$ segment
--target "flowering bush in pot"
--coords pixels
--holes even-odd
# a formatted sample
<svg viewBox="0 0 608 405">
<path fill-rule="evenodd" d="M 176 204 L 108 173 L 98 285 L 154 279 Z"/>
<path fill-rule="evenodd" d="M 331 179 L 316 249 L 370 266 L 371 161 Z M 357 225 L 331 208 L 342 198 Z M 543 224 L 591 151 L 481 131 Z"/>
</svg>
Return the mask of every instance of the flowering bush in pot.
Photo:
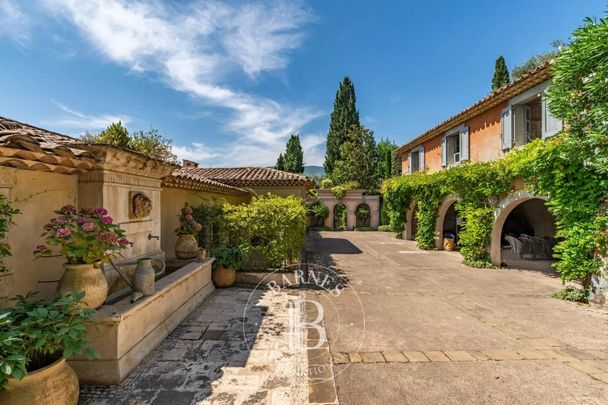
<svg viewBox="0 0 608 405">
<path fill-rule="evenodd" d="M 76 404 L 78 397 L 78 380 L 74 372 L 64 360 L 74 354 L 83 354 L 90 358 L 96 357 L 98 353 L 88 348 L 90 341 L 85 325 L 94 323 L 92 316 L 95 310 L 82 307 L 80 301 L 85 296 L 82 292 L 60 297 L 53 300 L 36 300 L 32 299 L 36 293 L 31 292 L 24 296 L 17 296 L 15 306 L 0 310 L 0 403 L 12 403 Z"/>
<path fill-rule="evenodd" d="M 105 208 L 85 208 L 78 210 L 72 206 L 68 205 L 55 212 L 59 215 L 44 226 L 45 232 L 41 235 L 46 238 L 47 245 L 38 245 L 33 253 L 37 257 L 47 257 L 62 256 L 66 258 L 65 271 L 59 283 L 57 290 L 60 295 L 66 295 L 78 291 L 84 291 L 85 295 L 83 305 L 93 308 L 101 306 L 107 297 L 108 285 L 102 270 L 102 262 L 112 254 L 125 249 L 130 243 L 125 237 L 125 231 L 115 224 Z M 58 250 L 57 254 L 53 254 L 54 246 Z"/>
<path fill-rule="evenodd" d="M 175 247 L 175 254 L 178 259 L 188 259 L 195 258 L 198 247 L 196 236 L 202 229 L 202 225 L 195 220 L 192 215 L 193 210 L 186 202 L 178 216 L 179 226 L 175 231 L 178 237 Z"/>
</svg>

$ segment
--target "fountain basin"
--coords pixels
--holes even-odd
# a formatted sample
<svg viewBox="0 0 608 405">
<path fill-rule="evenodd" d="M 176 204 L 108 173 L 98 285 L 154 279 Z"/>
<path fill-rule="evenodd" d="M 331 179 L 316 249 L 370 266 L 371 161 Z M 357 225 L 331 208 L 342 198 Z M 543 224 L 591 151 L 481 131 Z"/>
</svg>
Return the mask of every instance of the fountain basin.
<svg viewBox="0 0 608 405">
<path fill-rule="evenodd" d="M 128 296 L 110 305 L 103 305 L 96 313 L 97 328 L 93 326 L 87 328 L 92 340 L 92 348 L 100 354 L 99 358 L 90 361 L 83 357 L 72 357 L 68 363 L 73 367 L 82 383 L 105 385 L 120 384 L 136 366 L 164 340 L 215 288 L 211 280 L 211 269 L 214 258 L 207 258 L 200 262 L 196 261 L 187 264 L 162 278 L 156 282 L 156 292 L 133 303 Z"/>
</svg>

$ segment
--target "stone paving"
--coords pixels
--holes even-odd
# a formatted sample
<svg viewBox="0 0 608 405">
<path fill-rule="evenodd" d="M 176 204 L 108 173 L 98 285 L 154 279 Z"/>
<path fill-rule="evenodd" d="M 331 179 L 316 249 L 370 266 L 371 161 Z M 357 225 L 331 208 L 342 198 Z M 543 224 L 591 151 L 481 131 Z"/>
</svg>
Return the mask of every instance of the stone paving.
<svg viewBox="0 0 608 405">
<path fill-rule="evenodd" d="M 300 333 L 290 329 L 289 323 L 295 309 L 289 299 L 301 297 L 302 291 L 285 291 L 255 290 L 242 288 L 218 289 L 196 310 L 119 386 L 106 387 L 92 386 L 82 386 L 80 404 L 132 404 L 176 405 L 185 404 L 304 404 L 309 402 L 308 357 L 306 347 L 292 344 L 295 335 Z M 335 395 L 332 377 L 331 382 L 333 397 L 322 396 L 323 402 L 333 402 Z M 310 402 L 317 403 L 316 391 L 312 390 Z M 332 361 L 327 350 L 326 361 Z M 331 374 L 331 365 L 325 366 Z"/>
<path fill-rule="evenodd" d="M 608 311 L 591 306 L 556 300 L 550 294 L 562 286 L 555 273 L 509 269 L 473 269 L 463 265 L 457 252 L 420 251 L 413 241 L 396 240 L 392 234 L 375 232 L 321 232 L 309 241 L 309 257 L 340 268 L 351 287 L 330 301 L 319 299 L 325 309 L 325 320 L 339 401 L 343 404 L 417 403 L 602 404 L 608 403 Z M 365 326 L 361 327 L 359 304 L 363 307 Z"/>
</svg>

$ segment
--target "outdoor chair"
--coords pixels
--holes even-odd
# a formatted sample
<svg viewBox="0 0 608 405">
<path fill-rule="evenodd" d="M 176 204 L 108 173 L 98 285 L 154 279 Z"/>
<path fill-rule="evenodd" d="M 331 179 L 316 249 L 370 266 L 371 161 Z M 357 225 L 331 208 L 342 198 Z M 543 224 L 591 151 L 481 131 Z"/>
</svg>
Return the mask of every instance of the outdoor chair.
<svg viewBox="0 0 608 405">
<path fill-rule="evenodd" d="M 523 241 L 518 238 L 508 235 L 506 238 L 510 245 L 513 253 L 517 258 L 522 259 L 524 254 L 532 254 L 532 247 L 530 244 Z"/>
<path fill-rule="evenodd" d="M 536 257 L 540 255 L 544 255 L 544 248 L 543 244 L 539 243 L 535 237 L 525 234 L 521 234 L 518 239 L 524 243 L 530 246 L 530 254 L 532 259 L 536 259 Z"/>
</svg>

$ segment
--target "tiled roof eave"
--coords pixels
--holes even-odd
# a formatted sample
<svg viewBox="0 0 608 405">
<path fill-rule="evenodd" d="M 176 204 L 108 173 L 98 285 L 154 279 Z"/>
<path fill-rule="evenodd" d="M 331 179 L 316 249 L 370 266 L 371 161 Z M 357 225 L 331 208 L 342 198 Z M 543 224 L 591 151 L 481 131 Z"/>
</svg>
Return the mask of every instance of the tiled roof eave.
<svg viewBox="0 0 608 405">
<path fill-rule="evenodd" d="M 551 78 L 551 68 L 554 62 L 550 61 L 519 78 L 515 81 L 499 89 L 457 114 L 451 117 L 432 128 L 395 150 L 400 153 L 406 152 L 419 145 L 467 121 L 472 118 L 481 114 L 505 102 L 524 91 L 548 80 Z"/>
</svg>

